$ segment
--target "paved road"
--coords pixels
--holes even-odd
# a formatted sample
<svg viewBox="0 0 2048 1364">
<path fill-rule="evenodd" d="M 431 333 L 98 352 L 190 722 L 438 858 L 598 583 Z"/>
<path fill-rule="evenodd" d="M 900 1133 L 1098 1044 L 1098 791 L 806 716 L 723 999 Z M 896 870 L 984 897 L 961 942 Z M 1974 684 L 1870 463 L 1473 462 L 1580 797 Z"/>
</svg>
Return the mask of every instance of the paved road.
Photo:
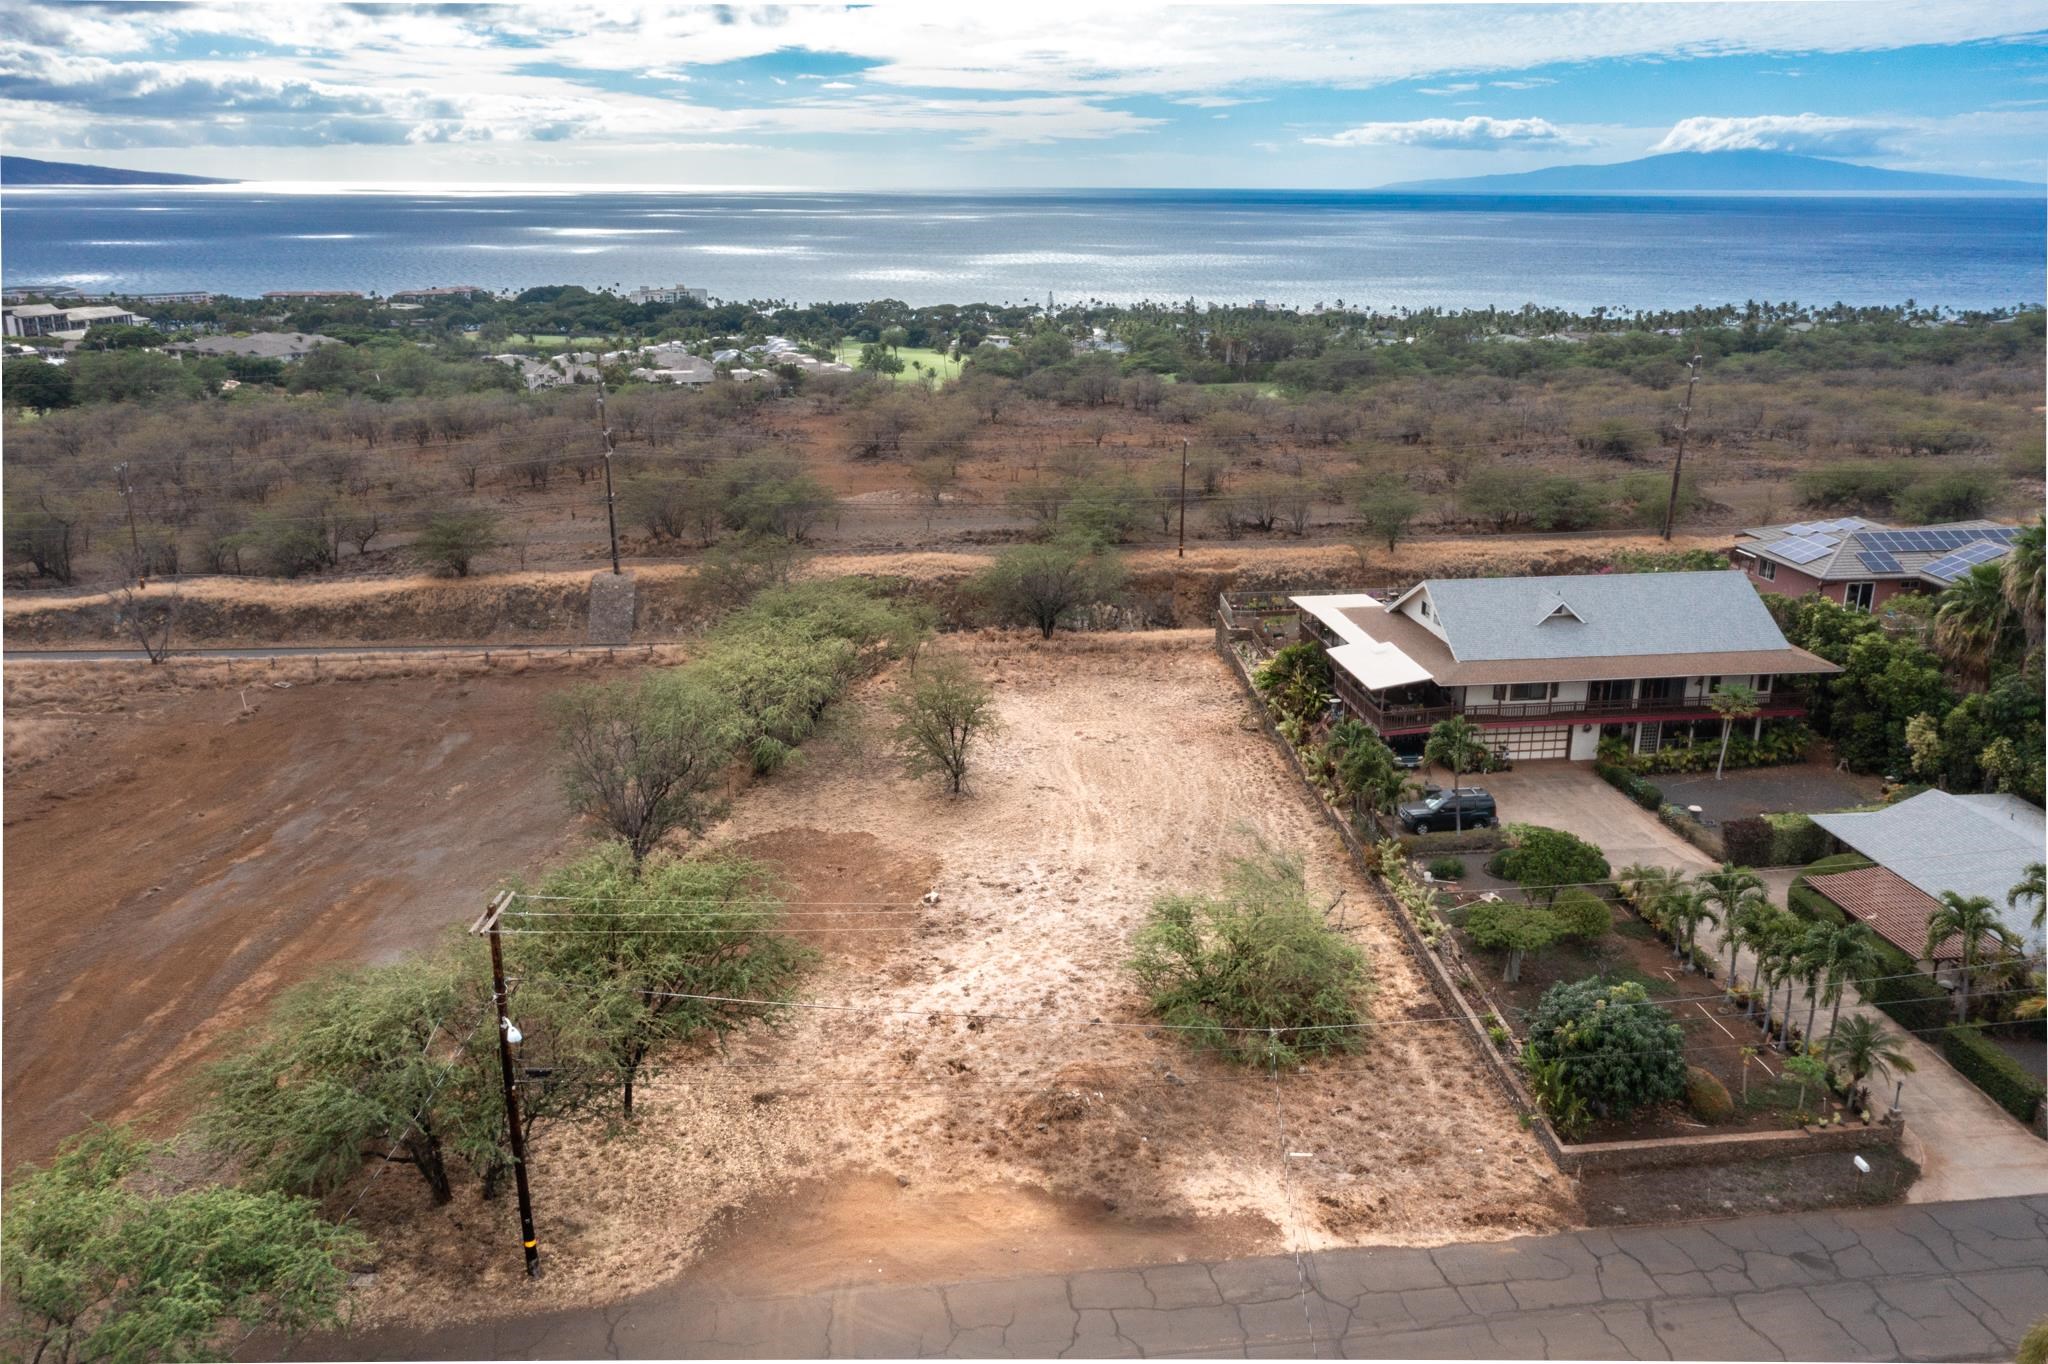
<svg viewBox="0 0 2048 1364">
<path fill-rule="evenodd" d="M 1021 1356 L 1104 1356 L 1908 1360 L 2009 1360 L 2023 1331 L 2048 1309 L 2048 1198 L 2034 1197 L 1576 1233 L 1429 1249 L 1361 1249 L 1232 1261 L 925 1287 L 853 1289 L 815 1296 L 749 1300 L 694 1290 L 686 1279 L 618 1305 L 420 1332 L 374 1331 L 303 1341 L 292 1359 Z M 254 1341 L 250 1358 L 277 1354 Z"/>
</svg>

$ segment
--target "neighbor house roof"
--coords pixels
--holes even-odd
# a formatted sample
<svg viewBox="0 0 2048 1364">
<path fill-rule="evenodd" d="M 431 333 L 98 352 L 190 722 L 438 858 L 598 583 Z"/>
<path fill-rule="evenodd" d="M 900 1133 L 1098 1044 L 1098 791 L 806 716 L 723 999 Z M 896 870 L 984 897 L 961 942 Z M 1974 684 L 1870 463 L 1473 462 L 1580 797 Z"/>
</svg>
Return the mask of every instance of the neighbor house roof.
<svg viewBox="0 0 2048 1364">
<path fill-rule="evenodd" d="M 1426 592 L 1452 655 L 1460 662 L 1773 652 L 1789 647 L 1756 591 L 1741 574 L 1717 571 L 1426 580 L 1394 600 L 1389 609 L 1397 610 L 1410 598 Z"/>
<path fill-rule="evenodd" d="M 1941 903 L 1885 867 L 1871 867 L 1806 878 L 1808 885 L 1916 960 L 1924 957 L 1928 924 Z M 1928 959 L 1938 962 L 1961 960 L 1961 935 L 1951 934 Z"/>
<path fill-rule="evenodd" d="M 1842 518 L 1745 529 L 1736 549 L 1792 568 L 1819 581 L 1882 580 L 1921 581 L 1940 588 L 1963 576 L 1971 565 L 2003 558 L 2018 527 L 1981 519 L 1905 528 L 1889 527 L 1857 517 Z"/>
<path fill-rule="evenodd" d="M 1588 681 L 1664 676 L 1831 673 L 1837 666 L 1788 644 L 1746 579 L 1730 571 L 1691 573 L 1427 581 L 1389 605 L 1363 594 L 1294 597 L 1343 641 L 1330 655 L 1372 691 L 1429 679 L 1446 686 L 1562 681 Z M 1425 587 L 1450 641 L 1392 607 Z"/>
<path fill-rule="evenodd" d="M 172 345 L 169 349 L 209 355 L 230 355 L 259 358 L 288 359 L 300 357 L 323 345 L 342 344 L 335 338 L 322 334 L 261 332 L 243 336 L 214 336 Z"/>
<path fill-rule="evenodd" d="M 2038 947 L 2042 935 L 2032 927 L 2032 907 L 2008 907 L 2006 894 L 2025 877 L 2028 864 L 2042 861 L 2048 837 L 2048 819 L 2042 809 L 2011 795 L 1956 795 L 1941 791 L 1927 791 L 1878 811 L 1813 815 L 1814 822 L 1848 846 L 1936 900 L 1945 891 L 1988 898 L 2008 926 Z"/>
</svg>

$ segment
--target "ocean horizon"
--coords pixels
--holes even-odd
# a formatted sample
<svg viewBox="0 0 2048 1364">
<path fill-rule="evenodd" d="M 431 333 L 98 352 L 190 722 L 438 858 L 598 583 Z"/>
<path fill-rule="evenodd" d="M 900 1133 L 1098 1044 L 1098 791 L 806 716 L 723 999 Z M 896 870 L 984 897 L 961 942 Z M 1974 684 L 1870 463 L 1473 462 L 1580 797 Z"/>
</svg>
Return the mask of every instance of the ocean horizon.
<svg viewBox="0 0 2048 1364">
<path fill-rule="evenodd" d="M 718 297 L 807 303 L 895 298 L 912 305 L 1091 300 L 1408 308 L 1672 309 L 1760 300 L 1977 309 L 2042 304 L 2048 208 L 2029 197 L 1722 194 L 1534 196 L 1298 190 L 1040 190 L 860 193 L 792 188 L 352 185 L 277 182 L 194 186 L 8 188 L 0 228 L 8 287 L 40 282 L 111 294 L 201 289 L 248 297 L 279 289 L 346 289 L 374 293 L 461 283 L 508 291 L 556 283 L 619 289 L 685 283 Z"/>
</svg>

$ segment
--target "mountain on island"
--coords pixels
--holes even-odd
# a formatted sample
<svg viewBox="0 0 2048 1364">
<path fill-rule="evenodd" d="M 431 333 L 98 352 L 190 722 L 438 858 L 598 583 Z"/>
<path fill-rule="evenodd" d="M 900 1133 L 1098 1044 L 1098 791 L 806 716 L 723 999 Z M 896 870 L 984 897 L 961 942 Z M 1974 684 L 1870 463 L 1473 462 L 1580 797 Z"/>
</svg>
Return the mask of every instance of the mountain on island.
<svg viewBox="0 0 2048 1364">
<path fill-rule="evenodd" d="M 1555 166 L 1521 173 L 1403 182 L 1378 187 L 1384 191 L 1515 195 L 1715 193 L 1949 193 L 2042 195 L 2044 186 L 2027 182 L 1893 170 L 1771 150 L 1666 153 L 1614 164 Z"/>
<path fill-rule="evenodd" d="M 236 181 L 190 175 L 136 171 L 74 163 L 53 162 L 17 156 L 0 156 L 0 184 L 12 186 L 90 186 L 227 184 Z"/>
</svg>

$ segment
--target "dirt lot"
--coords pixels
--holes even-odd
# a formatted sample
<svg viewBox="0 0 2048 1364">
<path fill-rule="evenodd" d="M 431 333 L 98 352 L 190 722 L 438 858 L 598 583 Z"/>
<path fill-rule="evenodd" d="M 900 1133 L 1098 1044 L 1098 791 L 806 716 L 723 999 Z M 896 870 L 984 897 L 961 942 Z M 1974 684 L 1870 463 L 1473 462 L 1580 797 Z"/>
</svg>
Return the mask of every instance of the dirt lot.
<svg viewBox="0 0 2048 1364">
<path fill-rule="evenodd" d="M 474 917 L 496 879 L 547 861 L 574 837 L 548 769 L 552 754 L 536 706 L 557 679 L 489 676 L 313 684 L 300 662 L 293 687 L 178 686 L 171 677 L 114 668 L 38 678 L 10 666 L 5 841 L 5 1143 L 8 1165 L 45 1157 L 63 1137 L 92 1119 L 170 1118 L 183 1106 L 196 1065 L 285 986 L 332 962 L 388 959 Z"/>
<path fill-rule="evenodd" d="M 1288 1246 L 1485 1239 L 1572 1223 L 1574 1198 L 1479 1072 L 1301 790 L 1262 735 L 1204 632 L 1036 640 L 1009 636 L 950 641 L 995 679 L 1006 726 L 958 801 L 902 776 L 877 737 L 887 680 L 868 686 L 794 769 L 744 795 L 716 838 L 783 861 L 800 891 L 791 918 L 827 950 L 794 1015 L 713 1055 L 675 1060 L 638 1098 L 646 1113 L 627 1138 L 560 1129 L 539 1140 L 533 1165 L 548 1273 L 535 1289 L 520 1280 L 510 1208 L 479 1205 L 472 1190 L 434 1212 L 413 1180 L 385 1178 L 364 1207 L 387 1252 L 362 1308 L 373 1317 L 463 1314 L 609 1298 L 658 1282 L 701 1254 L 693 1273 L 773 1291 L 1280 1250 Z M 1361 1052 L 1279 1080 L 1202 1059 L 1148 1029 L 1123 964 L 1130 934 L 1159 890 L 1203 886 L 1250 831 L 1309 854 L 1312 884 L 1325 895 L 1348 890 L 1347 923 L 1376 959 L 1380 1027 Z"/>
</svg>

